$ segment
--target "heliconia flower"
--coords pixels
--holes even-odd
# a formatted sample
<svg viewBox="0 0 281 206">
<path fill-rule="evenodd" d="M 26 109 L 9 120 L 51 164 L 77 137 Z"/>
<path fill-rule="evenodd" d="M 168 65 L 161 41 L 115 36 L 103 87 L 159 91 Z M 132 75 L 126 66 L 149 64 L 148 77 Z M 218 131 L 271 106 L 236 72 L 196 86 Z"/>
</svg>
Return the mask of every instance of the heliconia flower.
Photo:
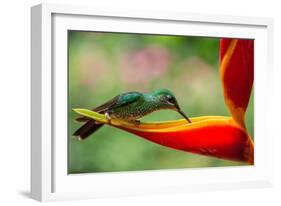
<svg viewBox="0 0 281 206">
<path fill-rule="evenodd" d="M 247 108 L 251 92 L 253 81 L 253 40 L 225 39 L 221 39 L 220 45 L 220 61 L 221 59 L 220 69 L 224 95 L 226 104 L 231 113 L 231 117 L 219 116 L 204 116 L 191 118 L 192 123 L 188 123 L 185 119 L 172 121 L 156 122 L 143 122 L 139 125 L 135 125 L 131 123 L 120 120 L 113 119 L 108 121 L 104 115 L 85 109 L 73 109 L 77 113 L 118 128 L 134 134 L 145 139 L 167 147 L 193 153 L 230 160 L 245 162 L 252 164 L 254 163 L 254 146 L 250 136 L 245 128 L 244 115 Z"/>
</svg>

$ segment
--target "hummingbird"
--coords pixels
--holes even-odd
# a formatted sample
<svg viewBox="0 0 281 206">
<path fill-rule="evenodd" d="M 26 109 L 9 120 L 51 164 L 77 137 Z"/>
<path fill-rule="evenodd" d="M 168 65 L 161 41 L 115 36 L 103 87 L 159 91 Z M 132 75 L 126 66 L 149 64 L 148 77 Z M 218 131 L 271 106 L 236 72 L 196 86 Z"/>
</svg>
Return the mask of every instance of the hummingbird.
<svg viewBox="0 0 281 206">
<path fill-rule="evenodd" d="M 182 115 L 190 124 L 191 122 L 190 120 L 180 108 L 175 96 L 170 90 L 166 89 L 159 89 L 148 93 L 134 92 L 128 92 L 120 94 L 116 96 L 110 100 L 99 106 L 92 109 L 92 110 L 101 114 L 104 114 L 109 121 L 112 119 L 119 119 L 134 123 L 136 126 L 140 123 L 139 119 L 155 111 L 159 110 L 168 109 L 176 111 Z M 82 116 L 75 119 L 79 122 L 84 122 L 84 125 L 77 129 L 73 135 L 77 137 L 81 140 L 84 140 L 104 125 L 96 121 L 87 117 Z"/>
</svg>

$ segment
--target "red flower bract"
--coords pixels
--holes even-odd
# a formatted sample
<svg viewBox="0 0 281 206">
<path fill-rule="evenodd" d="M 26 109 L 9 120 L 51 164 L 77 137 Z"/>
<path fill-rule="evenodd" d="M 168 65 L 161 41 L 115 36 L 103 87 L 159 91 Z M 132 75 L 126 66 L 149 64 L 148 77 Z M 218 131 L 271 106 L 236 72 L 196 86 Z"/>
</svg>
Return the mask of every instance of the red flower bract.
<svg viewBox="0 0 281 206">
<path fill-rule="evenodd" d="M 135 134 L 158 144 L 176 149 L 199 154 L 205 155 L 232 160 L 240 161 L 249 162 L 250 156 L 250 151 L 247 149 L 249 144 L 248 139 L 248 134 L 244 130 L 234 123 L 231 118 L 227 119 L 217 119 L 215 120 L 210 118 L 209 120 L 196 123 L 192 126 L 185 125 L 182 129 L 176 128 L 160 132 L 156 131 L 157 132 L 142 130 L 137 130 L 129 128 L 122 128 L 125 130 Z"/>
</svg>

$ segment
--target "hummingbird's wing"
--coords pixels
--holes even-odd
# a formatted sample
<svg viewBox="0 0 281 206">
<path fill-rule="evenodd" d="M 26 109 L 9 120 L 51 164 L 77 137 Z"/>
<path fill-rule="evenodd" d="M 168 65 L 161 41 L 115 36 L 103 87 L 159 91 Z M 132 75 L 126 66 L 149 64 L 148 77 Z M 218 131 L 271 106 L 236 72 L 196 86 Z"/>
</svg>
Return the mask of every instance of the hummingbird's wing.
<svg viewBox="0 0 281 206">
<path fill-rule="evenodd" d="M 128 93 L 124 93 L 120 95 L 119 94 L 118 102 L 117 100 L 116 104 L 112 105 L 113 106 L 109 109 L 119 108 L 117 107 L 123 107 L 132 103 L 136 102 L 142 98 L 143 97 L 142 93 L 138 92 L 126 92 Z"/>
<path fill-rule="evenodd" d="M 92 109 L 92 111 L 94 111 L 100 113 L 104 113 L 108 110 L 109 110 L 114 107 L 117 103 L 120 97 L 120 95 L 118 95 L 116 96 L 110 100 L 99 106 Z"/>
<path fill-rule="evenodd" d="M 142 96 L 142 94 L 138 92 L 130 92 L 122 94 L 121 94 L 117 96 L 103 104 L 93 109 L 93 111 L 100 112 L 98 113 L 103 113 L 107 112 L 107 111 L 115 108 L 122 107 L 135 102 L 139 100 Z M 82 140 L 88 137 L 97 130 L 103 126 L 103 124 L 96 122 L 96 121 L 86 117 L 80 117 L 75 120 L 82 122 L 85 122 L 82 126 L 75 131 L 73 135 L 78 137 Z"/>
<path fill-rule="evenodd" d="M 138 92 L 128 92 L 116 96 L 110 100 L 99 106 L 92 109 L 92 111 L 94 111 L 103 114 L 107 111 L 113 109 L 120 107 L 122 107 L 137 101 L 142 97 L 142 93 Z M 90 119 L 86 117 L 78 117 L 76 120 L 80 122 L 84 122 Z"/>
<path fill-rule="evenodd" d="M 106 112 L 109 108 L 111 108 L 115 105 L 118 100 L 120 96 L 121 95 L 118 95 L 116 96 L 110 100 L 99 106 L 92 109 L 92 111 L 94 111 L 102 114 Z M 80 122 L 84 122 L 89 120 L 89 118 L 87 117 L 82 116 L 77 118 L 76 117 L 76 121 Z"/>
</svg>

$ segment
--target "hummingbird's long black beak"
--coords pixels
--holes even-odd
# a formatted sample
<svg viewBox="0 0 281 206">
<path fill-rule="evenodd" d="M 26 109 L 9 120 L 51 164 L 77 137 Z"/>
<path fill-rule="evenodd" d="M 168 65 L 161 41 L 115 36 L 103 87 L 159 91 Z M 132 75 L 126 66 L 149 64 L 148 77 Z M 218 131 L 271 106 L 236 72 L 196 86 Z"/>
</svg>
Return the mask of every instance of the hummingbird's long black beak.
<svg viewBox="0 0 281 206">
<path fill-rule="evenodd" d="M 190 119 L 188 118 L 184 112 L 179 109 L 178 112 L 190 123 L 192 123 Z"/>
</svg>

